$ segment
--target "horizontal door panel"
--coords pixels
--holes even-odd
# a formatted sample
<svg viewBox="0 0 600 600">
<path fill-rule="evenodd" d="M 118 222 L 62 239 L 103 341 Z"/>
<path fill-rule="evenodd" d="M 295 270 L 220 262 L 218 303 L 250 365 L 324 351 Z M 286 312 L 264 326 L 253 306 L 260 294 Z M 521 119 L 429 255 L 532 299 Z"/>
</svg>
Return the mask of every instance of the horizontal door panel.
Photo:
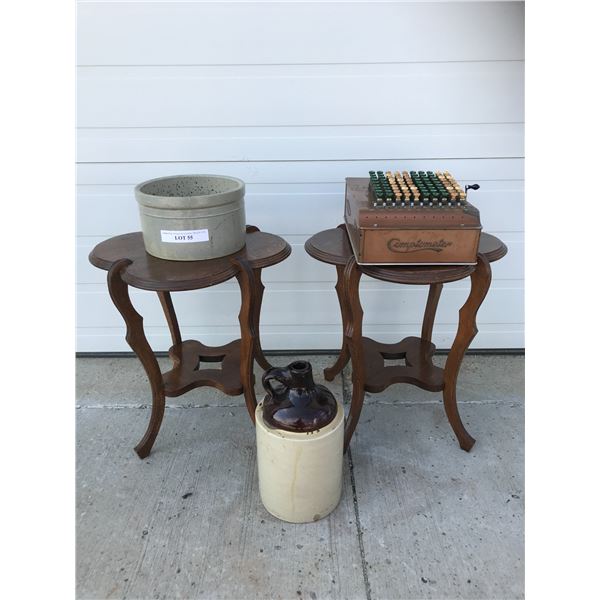
<svg viewBox="0 0 600 600">
<path fill-rule="evenodd" d="M 334 127 L 219 127 L 167 128 L 158 127 L 142 128 L 79 128 L 77 136 L 77 152 L 79 162 L 264 161 L 285 160 L 359 160 L 367 157 L 373 160 L 429 158 L 467 158 L 523 157 L 523 123 L 508 124 L 373 125 Z"/>
<path fill-rule="evenodd" d="M 524 55 L 523 6 L 518 2 L 435 3 L 329 2 L 318 3 L 286 2 L 109 2 L 79 3 L 78 14 L 78 63 L 84 65 L 235 64 L 441 61 L 522 59 Z M 423 43 L 424 32 L 429 40 L 444 40 L 441 44 Z"/>
<path fill-rule="evenodd" d="M 235 176 L 250 184 L 275 184 L 343 183 L 346 177 L 366 177 L 371 169 L 380 167 L 393 170 L 449 170 L 460 183 L 470 183 L 491 180 L 522 180 L 524 176 L 524 160 L 517 158 L 498 158 L 496 159 L 466 159 L 386 160 L 385 165 L 371 160 L 341 161 L 293 161 L 271 162 L 224 162 L 138 163 L 89 163 L 79 164 L 77 170 L 79 184 L 88 185 L 127 185 L 134 186 L 143 181 L 153 178 L 172 175 L 205 173 Z"/>
<path fill-rule="evenodd" d="M 467 62 L 388 65 L 353 65 L 244 67 L 80 67 L 77 79 L 78 127 L 149 127 L 362 125 L 461 123 L 521 123 L 524 119 L 523 94 L 524 62 Z"/>
</svg>

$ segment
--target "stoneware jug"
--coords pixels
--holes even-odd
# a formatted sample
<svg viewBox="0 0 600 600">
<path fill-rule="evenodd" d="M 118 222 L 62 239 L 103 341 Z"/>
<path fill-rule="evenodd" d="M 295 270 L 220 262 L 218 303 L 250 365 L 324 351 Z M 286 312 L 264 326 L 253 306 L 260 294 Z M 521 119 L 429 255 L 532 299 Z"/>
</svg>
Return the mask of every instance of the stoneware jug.
<svg viewBox="0 0 600 600">
<path fill-rule="evenodd" d="M 342 488 L 343 438 L 344 430 L 344 413 L 341 405 L 326 387 L 314 383 L 311 364 L 305 361 L 296 361 L 284 368 L 273 368 L 264 373 L 263 382 L 267 394 L 256 410 L 257 457 L 260 495 L 264 506 L 273 515 L 283 520 L 296 523 L 316 521 L 330 513 L 339 504 Z"/>
<path fill-rule="evenodd" d="M 330 423 L 335 417 L 337 410 L 337 404 L 334 396 L 325 386 L 314 383 L 311 364 L 306 361 L 296 361 L 284 368 L 272 368 L 265 372 L 262 379 L 263 386 L 268 393 L 264 400 L 264 419 L 271 427 L 288 431 L 309 432 L 320 429 Z"/>
</svg>

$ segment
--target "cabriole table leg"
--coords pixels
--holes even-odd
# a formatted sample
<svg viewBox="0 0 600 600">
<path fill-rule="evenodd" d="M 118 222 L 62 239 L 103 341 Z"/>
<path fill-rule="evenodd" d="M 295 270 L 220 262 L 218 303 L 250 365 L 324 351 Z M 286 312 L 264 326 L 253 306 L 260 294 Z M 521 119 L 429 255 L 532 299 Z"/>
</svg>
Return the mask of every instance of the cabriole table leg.
<svg viewBox="0 0 600 600">
<path fill-rule="evenodd" d="M 444 381 L 443 398 L 446 415 L 462 449 L 468 452 L 476 441 L 467 431 L 463 424 L 458 411 L 456 396 L 456 386 L 458 374 L 465 352 L 478 331 L 476 324 L 476 315 L 489 289 L 491 281 L 491 270 L 489 260 L 482 254 L 478 254 L 476 270 L 471 274 L 471 290 L 467 300 L 459 312 L 459 321 L 458 330 L 444 368 Z"/>
<path fill-rule="evenodd" d="M 344 268 L 344 294 L 348 309 L 347 321 L 344 330 L 344 344 L 348 346 L 352 364 L 352 385 L 353 383 L 351 406 L 345 427 L 344 452 L 348 449 L 349 444 L 359 420 L 364 400 L 365 371 L 364 354 L 362 339 L 362 326 L 363 312 L 359 296 L 359 284 L 362 273 L 356 262 L 355 256 L 351 256 Z"/>
<path fill-rule="evenodd" d="M 240 373 L 247 410 L 253 423 L 255 422 L 255 412 L 257 404 L 254 388 L 253 364 L 254 364 L 257 334 L 254 328 L 254 307 L 256 299 L 254 294 L 256 290 L 253 271 L 245 260 L 234 260 L 234 264 L 239 268 L 236 275 L 241 291 L 241 306 L 239 316 L 241 335 L 240 368 Z"/>
<path fill-rule="evenodd" d="M 260 339 L 260 317 L 263 295 L 265 289 L 261 279 L 262 268 L 253 269 L 253 276 L 254 286 L 253 284 L 254 300 L 252 314 L 252 321 L 255 338 L 254 343 L 254 352 L 256 362 L 265 370 L 272 368 L 272 366 L 268 361 L 264 355 Z"/>
<path fill-rule="evenodd" d="M 129 296 L 128 285 L 122 280 L 121 273 L 124 268 L 132 262 L 127 259 L 116 261 L 109 270 L 107 279 L 110 296 L 114 304 L 124 319 L 126 326 L 126 340 L 141 362 L 150 382 L 152 393 L 152 408 L 150 421 L 145 434 L 142 439 L 134 449 L 140 458 L 145 458 L 150 452 L 159 431 L 164 414 L 165 404 L 165 397 L 161 371 L 153 351 L 148 342 L 143 330 L 143 317 L 134 309 Z"/>
<path fill-rule="evenodd" d="M 166 291 L 158 291 L 157 293 L 168 325 L 172 341 L 172 345 L 174 354 L 171 355 L 174 365 L 180 364 L 181 359 L 181 346 L 182 340 L 180 330 L 175 311 L 170 292 Z"/>
<path fill-rule="evenodd" d="M 342 325 L 342 330 L 345 331 L 347 326 L 349 310 L 348 301 L 344 292 L 344 277 L 345 267 L 342 265 L 336 265 L 337 277 L 337 281 L 335 287 L 341 311 Z M 324 369 L 324 376 L 327 381 L 331 381 L 341 372 L 348 362 L 350 358 L 350 354 L 348 344 L 345 335 L 343 335 L 342 347 L 339 355 L 334 365 L 328 368 Z"/>
<path fill-rule="evenodd" d="M 430 287 L 422 326 L 421 339 L 428 342 L 432 342 L 432 334 L 436 312 L 440 296 L 444 285 L 440 283 L 430 284 Z"/>
<path fill-rule="evenodd" d="M 254 356 L 257 363 L 265 370 L 272 368 L 272 365 L 269 363 L 264 355 L 260 339 L 260 317 L 263 295 L 265 289 L 261 279 L 262 268 L 257 268 L 253 270 L 253 284 L 254 300 L 252 312 L 252 323 L 255 335 L 254 346 Z M 253 225 L 246 225 L 246 233 L 259 232 L 259 228 Z"/>
</svg>

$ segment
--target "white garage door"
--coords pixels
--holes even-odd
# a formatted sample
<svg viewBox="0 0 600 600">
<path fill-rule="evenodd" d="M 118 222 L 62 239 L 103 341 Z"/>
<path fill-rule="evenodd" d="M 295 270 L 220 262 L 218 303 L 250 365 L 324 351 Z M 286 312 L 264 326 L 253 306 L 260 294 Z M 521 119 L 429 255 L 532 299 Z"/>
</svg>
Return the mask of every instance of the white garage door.
<svg viewBox="0 0 600 600">
<path fill-rule="evenodd" d="M 335 269 L 307 257 L 302 246 L 309 235 L 342 222 L 344 182 L 346 176 L 366 176 L 369 169 L 448 169 L 463 183 L 480 182 L 481 190 L 470 196 L 481 212 L 484 230 L 499 235 L 509 246 L 509 255 L 493 266 L 493 284 L 478 317 L 479 333 L 472 348 L 523 348 L 523 4 L 519 2 L 362 3 L 142 2 L 79 2 L 78 9 L 78 346 L 79 352 L 127 351 L 122 320 L 108 297 L 104 273 L 88 264 L 87 256 L 95 244 L 113 235 L 140 230 L 133 187 L 145 179 L 173 174 L 208 173 L 235 175 L 247 183 L 246 207 L 248 223 L 285 237 L 294 249 L 289 260 L 263 272 L 266 288 L 261 325 L 264 349 L 332 349 L 341 346 L 341 322 L 334 287 Z M 173 294 L 183 335 L 215 346 L 238 336 L 239 291 L 235 280 L 207 290 Z M 418 332 L 427 290 L 363 279 L 364 332 L 387 343 Z M 448 348 L 456 331 L 458 311 L 468 292 L 468 280 L 444 286 L 433 338 L 439 348 Z M 155 350 L 167 350 L 171 339 L 155 294 L 133 290 L 132 299 L 144 319 L 149 341 Z"/>
</svg>

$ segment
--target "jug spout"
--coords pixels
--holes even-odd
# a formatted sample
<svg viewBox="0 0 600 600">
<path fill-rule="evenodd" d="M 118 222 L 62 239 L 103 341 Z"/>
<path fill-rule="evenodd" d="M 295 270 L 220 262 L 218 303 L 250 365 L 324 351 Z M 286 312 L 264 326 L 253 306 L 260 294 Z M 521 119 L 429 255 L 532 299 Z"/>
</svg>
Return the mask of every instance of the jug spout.
<svg viewBox="0 0 600 600">
<path fill-rule="evenodd" d="M 292 382 L 293 387 L 300 388 L 312 388 L 316 385 L 314 383 L 311 364 L 307 361 L 295 361 L 288 366 Z"/>
</svg>

